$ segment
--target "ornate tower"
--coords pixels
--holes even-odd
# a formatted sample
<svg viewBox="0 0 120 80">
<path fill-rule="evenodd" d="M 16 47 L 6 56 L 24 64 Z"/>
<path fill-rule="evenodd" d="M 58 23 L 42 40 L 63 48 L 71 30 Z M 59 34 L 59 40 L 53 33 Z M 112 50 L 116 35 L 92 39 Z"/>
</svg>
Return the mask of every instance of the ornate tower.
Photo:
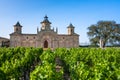
<svg viewBox="0 0 120 80">
<path fill-rule="evenodd" d="M 70 35 L 74 34 L 74 26 L 70 23 L 71 24 L 67 27 L 68 29 L 68 35 Z"/>
<path fill-rule="evenodd" d="M 42 25 L 41 30 L 51 30 L 51 24 L 50 26 L 51 22 L 50 23 L 47 16 L 45 16 L 43 21 L 41 23 Z"/>
<path fill-rule="evenodd" d="M 20 33 L 21 35 L 22 31 L 22 27 L 18 21 L 14 26 L 14 33 Z"/>
</svg>

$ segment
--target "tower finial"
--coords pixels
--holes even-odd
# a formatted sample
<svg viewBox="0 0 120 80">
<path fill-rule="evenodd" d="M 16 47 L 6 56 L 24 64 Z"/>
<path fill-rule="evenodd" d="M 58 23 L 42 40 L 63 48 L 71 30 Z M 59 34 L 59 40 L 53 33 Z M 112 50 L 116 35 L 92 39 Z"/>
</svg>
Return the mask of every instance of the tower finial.
<svg viewBox="0 0 120 80">
<path fill-rule="evenodd" d="M 22 27 L 20 23 L 19 22 L 18 20 L 17 23 L 14 25 L 17 26 Z"/>
<path fill-rule="evenodd" d="M 39 32 L 39 28 L 37 26 L 37 34 Z"/>
<path fill-rule="evenodd" d="M 58 33 L 58 28 L 56 28 L 56 33 Z"/>
<path fill-rule="evenodd" d="M 71 22 L 68 27 L 69 29 L 69 27 L 73 27 L 74 29 L 74 27 Z"/>
<path fill-rule="evenodd" d="M 47 19 L 48 19 L 47 15 L 46 14 L 44 18 Z"/>
</svg>

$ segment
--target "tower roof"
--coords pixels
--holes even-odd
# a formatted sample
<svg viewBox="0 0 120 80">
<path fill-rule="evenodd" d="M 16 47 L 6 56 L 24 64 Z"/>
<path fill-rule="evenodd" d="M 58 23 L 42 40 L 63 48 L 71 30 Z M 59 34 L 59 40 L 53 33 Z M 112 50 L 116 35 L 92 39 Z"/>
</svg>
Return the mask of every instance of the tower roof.
<svg viewBox="0 0 120 80">
<path fill-rule="evenodd" d="M 44 20 L 40 23 L 47 23 L 51 24 L 51 23 L 48 19 L 47 14 L 44 18 Z"/>
<path fill-rule="evenodd" d="M 67 28 L 74 28 L 74 26 L 72 24 L 71 22 Z"/>
<path fill-rule="evenodd" d="M 19 21 L 13 26 L 22 27 L 19 22 Z"/>
</svg>

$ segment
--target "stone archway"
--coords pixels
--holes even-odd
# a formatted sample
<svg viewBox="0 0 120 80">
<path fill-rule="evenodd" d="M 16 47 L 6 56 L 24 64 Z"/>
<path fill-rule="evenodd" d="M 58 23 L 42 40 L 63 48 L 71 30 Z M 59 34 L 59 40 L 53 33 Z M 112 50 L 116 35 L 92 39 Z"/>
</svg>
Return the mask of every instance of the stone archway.
<svg viewBox="0 0 120 80">
<path fill-rule="evenodd" d="M 46 39 L 44 42 L 44 48 L 48 48 L 48 41 Z"/>
</svg>

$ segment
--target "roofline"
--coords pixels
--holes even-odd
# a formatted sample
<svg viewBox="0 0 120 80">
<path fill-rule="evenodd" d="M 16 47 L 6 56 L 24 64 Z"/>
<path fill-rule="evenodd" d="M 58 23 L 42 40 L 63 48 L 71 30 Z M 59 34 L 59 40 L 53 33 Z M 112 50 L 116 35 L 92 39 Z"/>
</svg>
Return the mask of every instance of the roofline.
<svg viewBox="0 0 120 80">
<path fill-rule="evenodd" d="M 58 36 L 79 36 L 79 35 L 75 33 L 71 35 L 67 34 L 58 34 Z"/>
<path fill-rule="evenodd" d="M 8 38 L 0 37 L 1 39 L 5 39 L 10 40 Z"/>
<path fill-rule="evenodd" d="M 15 27 L 24 27 L 20 25 L 21 26 L 12 25 Z"/>
<path fill-rule="evenodd" d="M 36 34 L 20 34 L 23 35 L 38 35 Z"/>
<path fill-rule="evenodd" d="M 19 34 L 21 33 L 17 33 L 15 34 L 22 35 L 36 35 L 38 34 L 34 34 L 24 33 Z M 14 35 L 15 33 L 14 32 L 9 35 Z"/>
</svg>

